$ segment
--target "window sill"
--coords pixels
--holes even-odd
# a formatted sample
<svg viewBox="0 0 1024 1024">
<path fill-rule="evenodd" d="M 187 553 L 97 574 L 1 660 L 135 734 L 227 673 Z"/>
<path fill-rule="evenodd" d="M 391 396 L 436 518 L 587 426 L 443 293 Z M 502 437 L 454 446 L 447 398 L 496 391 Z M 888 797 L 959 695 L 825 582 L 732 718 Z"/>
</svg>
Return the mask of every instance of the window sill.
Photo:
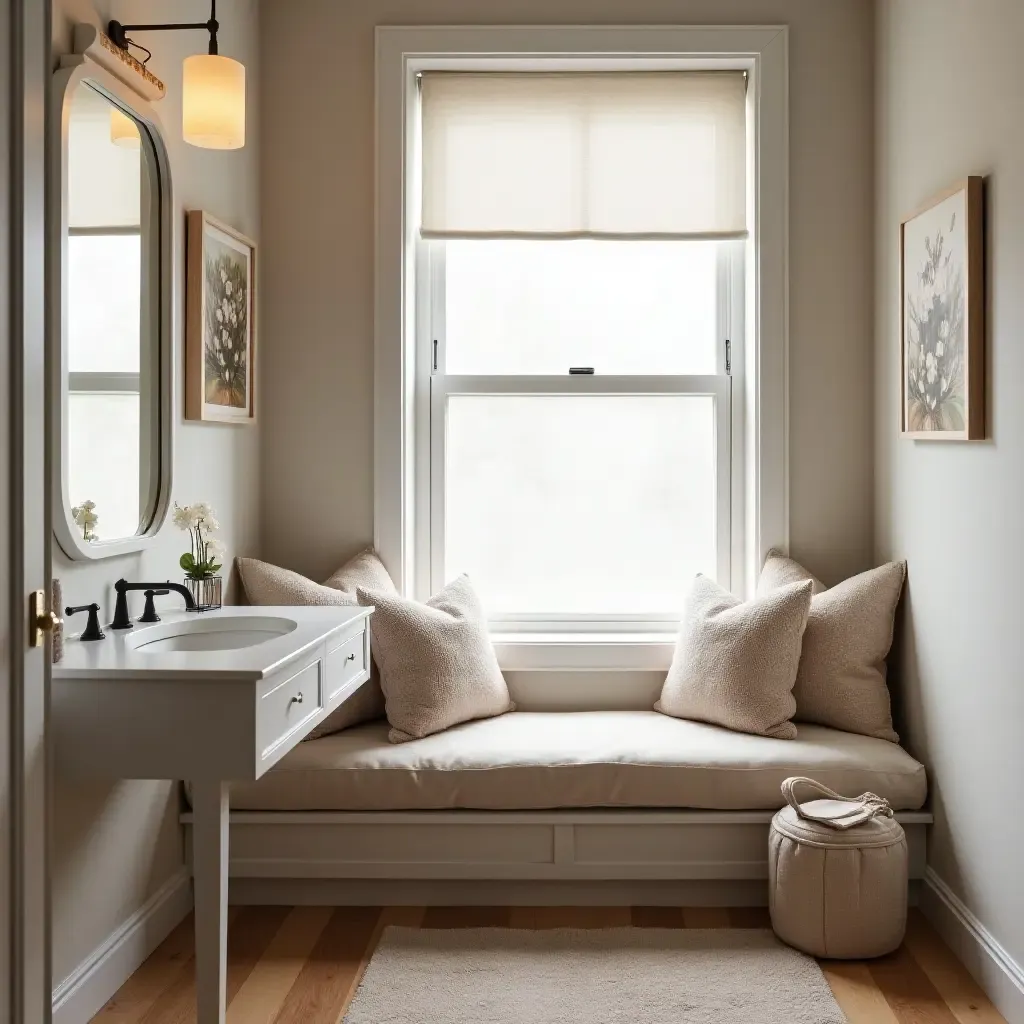
<svg viewBox="0 0 1024 1024">
<path fill-rule="evenodd" d="M 529 633 L 492 633 L 492 641 L 501 669 L 512 671 L 667 671 L 670 665 L 677 635 L 663 633 Z"/>
</svg>

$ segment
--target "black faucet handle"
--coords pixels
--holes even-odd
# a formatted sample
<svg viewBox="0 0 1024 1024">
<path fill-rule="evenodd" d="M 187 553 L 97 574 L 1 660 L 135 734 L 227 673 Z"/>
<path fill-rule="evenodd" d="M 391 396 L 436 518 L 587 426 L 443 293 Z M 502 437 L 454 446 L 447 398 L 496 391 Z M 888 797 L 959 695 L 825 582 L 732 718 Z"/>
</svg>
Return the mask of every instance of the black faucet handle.
<svg viewBox="0 0 1024 1024">
<path fill-rule="evenodd" d="M 88 612 L 87 626 L 78 638 L 83 641 L 94 641 L 104 639 L 105 635 L 100 626 L 98 616 L 99 606 L 96 602 L 88 605 L 76 606 L 69 606 L 65 608 L 65 616 L 71 616 L 84 611 Z"/>
<path fill-rule="evenodd" d="M 164 596 L 171 592 L 167 589 L 148 589 L 144 591 L 145 603 L 143 614 L 138 621 L 147 623 L 160 621 L 160 617 L 156 612 L 154 598 L 156 596 Z"/>
</svg>

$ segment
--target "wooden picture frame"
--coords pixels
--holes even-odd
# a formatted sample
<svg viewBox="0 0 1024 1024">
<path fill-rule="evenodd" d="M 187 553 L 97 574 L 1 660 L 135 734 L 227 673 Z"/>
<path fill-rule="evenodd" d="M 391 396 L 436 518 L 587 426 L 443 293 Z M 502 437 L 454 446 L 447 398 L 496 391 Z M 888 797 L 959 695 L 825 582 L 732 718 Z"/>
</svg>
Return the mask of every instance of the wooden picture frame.
<svg viewBox="0 0 1024 1024">
<path fill-rule="evenodd" d="M 255 319 L 256 277 L 256 245 L 252 240 L 203 211 L 187 212 L 185 391 L 185 417 L 189 420 L 249 425 L 255 421 L 256 347 Z"/>
<path fill-rule="evenodd" d="M 901 434 L 916 440 L 977 440 L 985 438 L 985 322 L 983 177 L 971 176 L 935 197 L 900 223 L 900 382 Z"/>
</svg>

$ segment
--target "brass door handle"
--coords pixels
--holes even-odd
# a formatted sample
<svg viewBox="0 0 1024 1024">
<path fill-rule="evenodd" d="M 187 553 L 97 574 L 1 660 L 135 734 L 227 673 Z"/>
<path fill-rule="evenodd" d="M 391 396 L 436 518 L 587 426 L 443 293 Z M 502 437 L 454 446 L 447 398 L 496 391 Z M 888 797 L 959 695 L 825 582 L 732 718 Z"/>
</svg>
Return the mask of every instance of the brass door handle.
<svg viewBox="0 0 1024 1024">
<path fill-rule="evenodd" d="M 54 632 L 63 625 L 63 620 L 54 612 L 46 608 L 46 601 L 45 590 L 36 590 L 29 595 L 29 644 L 31 648 L 42 646 L 45 634 Z"/>
</svg>

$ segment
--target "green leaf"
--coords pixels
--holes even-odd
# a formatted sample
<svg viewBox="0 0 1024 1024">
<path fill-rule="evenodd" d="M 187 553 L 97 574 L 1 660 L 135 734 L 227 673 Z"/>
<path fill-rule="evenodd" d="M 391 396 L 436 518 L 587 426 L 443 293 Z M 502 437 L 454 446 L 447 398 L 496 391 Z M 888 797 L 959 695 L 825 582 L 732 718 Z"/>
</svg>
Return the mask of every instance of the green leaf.
<svg viewBox="0 0 1024 1024">
<path fill-rule="evenodd" d="M 182 569 L 188 573 L 195 571 L 196 567 L 194 558 L 191 553 L 184 553 L 179 560 L 179 564 Z"/>
</svg>

